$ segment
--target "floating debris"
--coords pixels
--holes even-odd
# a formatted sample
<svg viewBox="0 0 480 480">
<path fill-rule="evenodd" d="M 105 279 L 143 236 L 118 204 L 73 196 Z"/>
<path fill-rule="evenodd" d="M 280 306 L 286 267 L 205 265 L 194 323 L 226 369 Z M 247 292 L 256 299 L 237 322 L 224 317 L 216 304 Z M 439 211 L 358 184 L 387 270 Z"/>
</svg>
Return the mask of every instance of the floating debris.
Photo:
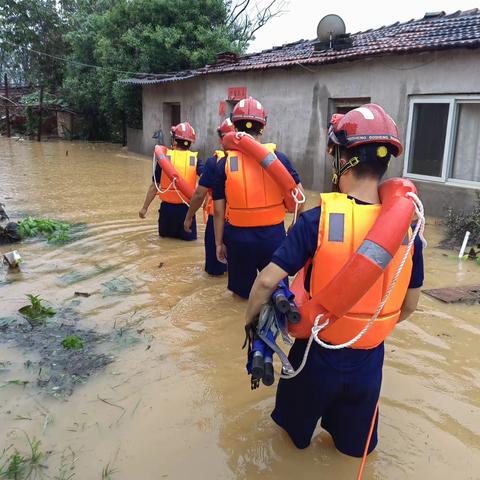
<svg viewBox="0 0 480 480">
<path fill-rule="evenodd" d="M 92 295 L 91 293 L 83 292 L 76 291 L 75 293 L 74 291 L 74 296 L 80 297 L 84 297 L 87 298 L 91 296 Z"/>
<path fill-rule="evenodd" d="M 480 303 L 480 285 L 470 285 L 472 286 L 454 287 L 421 290 L 426 294 L 445 303 Z"/>
<path fill-rule="evenodd" d="M 4 260 L 6 261 L 10 268 L 18 268 L 20 264 L 22 261 L 22 259 L 20 255 L 17 250 L 13 250 L 15 251 L 8 252 L 4 254 L 3 255 Z"/>
</svg>

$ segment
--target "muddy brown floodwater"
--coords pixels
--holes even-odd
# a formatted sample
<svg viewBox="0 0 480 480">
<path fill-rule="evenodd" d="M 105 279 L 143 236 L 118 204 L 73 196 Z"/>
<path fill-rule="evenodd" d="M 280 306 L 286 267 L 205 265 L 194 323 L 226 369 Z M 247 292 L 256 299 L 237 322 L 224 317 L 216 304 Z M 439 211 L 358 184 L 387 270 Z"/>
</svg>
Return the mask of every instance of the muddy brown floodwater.
<svg viewBox="0 0 480 480">
<path fill-rule="evenodd" d="M 99 144 L 19 142 L 2 138 L 0 142 L 0 201 L 4 201 L 11 216 L 17 219 L 28 213 L 86 225 L 86 231 L 74 242 L 59 248 L 42 241 L 28 242 L 17 246 L 25 262 L 19 275 L 0 270 L 0 317 L 15 316 L 27 293 L 39 294 L 57 308 L 71 305 L 78 319 L 77 326 L 107 334 L 130 321 L 137 327 L 135 342 L 112 342 L 105 347 L 115 360 L 62 400 L 48 395 L 31 382 L 23 386 L 8 381 L 33 379 L 24 363 L 36 354 L 0 342 L 0 420 L 0 450 L 14 444 L 21 452 L 26 450 L 25 432 L 41 440 L 43 449 L 51 452 L 46 473 L 53 478 L 61 469 L 61 464 L 73 460 L 75 479 L 100 479 L 103 467 L 111 465 L 114 479 L 266 479 L 355 478 L 359 462 L 336 452 L 328 435 L 319 428 L 309 449 L 298 451 L 270 419 L 276 389 L 263 387 L 251 392 L 242 349 L 244 303 L 236 300 L 225 290 L 225 279 L 210 279 L 203 271 L 203 224 L 199 218 L 199 241 L 188 243 L 157 237 L 157 204 L 153 204 L 145 221 L 136 217 L 150 180 L 151 164 L 115 146 Z M 379 429 L 380 441 L 377 450 L 369 457 L 363 479 L 480 479 L 480 333 L 479 306 L 445 305 L 422 294 L 418 312 L 387 340 Z M 432 247 L 426 251 L 426 285 L 431 288 L 480 282 L 480 266 L 455 260 L 452 253 Z M 440 231 L 430 224 L 426 232 L 432 246 L 438 244 Z M 128 287 L 111 291 L 105 288 L 114 281 Z M 91 297 L 74 297 L 74 291 L 91 292 Z M 313 206 L 317 195 L 311 194 L 308 202 Z"/>
</svg>

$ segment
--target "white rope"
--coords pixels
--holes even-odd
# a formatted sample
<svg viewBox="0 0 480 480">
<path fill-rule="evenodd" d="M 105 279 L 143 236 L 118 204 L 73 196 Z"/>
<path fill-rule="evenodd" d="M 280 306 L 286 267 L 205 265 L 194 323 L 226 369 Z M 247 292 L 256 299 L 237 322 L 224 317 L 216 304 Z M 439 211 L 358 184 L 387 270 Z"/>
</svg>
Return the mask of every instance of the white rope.
<svg viewBox="0 0 480 480">
<path fill-rule="evenodd" d="M 353 338 L 349 341 L 338 345 L 332 345 L 324 342 L 318 338 L 318 334 L 330 324 L 328 319 L 319 326 L 319 321 L 323 318 L 324 314 L 320 314 L 315 318 L 314 325 L 311 330 L 311 334 L 306 348 L 302 362 L 298 369 L 292 375 L 280 375 L 281 378 L 288 379 L 295 377 L 302 371 L 305 365 L 311 346 L 313 340 L 324 348 L 331 350 L 337 350 L 349 347 L 360 340 L 369 330 L 373 325 L 378 316 L 384 307 L 394 287 L 407 260 L 417 234 L 421 240 L 424 247 L 426 247 L 427 243 L 424 237 L 425 220 L 424 209 L 423 205 L 418 196 L 412 192 L 408 192 L 407 196 L 411 198 L 414 206 L 418 221 L 401 262 L 394 275 L 388 289 L 374 314 L 362 330 Z"/>
<path fill-rule="evenodd" d="M 297 188 L 291 192 L 291 194 L 295 202 L 295 207 L 293 224 L 295 224 L 297 220 L 298 216 L 298 212 L 299 206 L 305 203 L 306 199 L 306 198 L 303 192 L 298 188 Z M 298 199 L 299 193 L 301 196 L 300 200 Z"/>
<path fill-rule="evenodd" d="M 178 190 L 176 186 L 176 179 L 174 178 L 172 182 L 174 189 L 177 194 L 184 204 L 188 207 L 190 207 L 189 203 L 186 201 Z"/>
<path fill-rule="evenodd" d="M 165 190 L 162 190 L 158 184 L 156 180 L 156 178 L 155 171 L 157 162 L 156 161 L 156 156 L 154 152 L 153 159 L 153 180 L 157 191 L 161 194 L 171 191 L 171 190 L 172 185 L 174 190 L 185 205 L 190 206 L 184 199 L 183 197 L 178 190 L 176 186 L 176 182 L 175 178 L 174 178 Z"/>
</svg>

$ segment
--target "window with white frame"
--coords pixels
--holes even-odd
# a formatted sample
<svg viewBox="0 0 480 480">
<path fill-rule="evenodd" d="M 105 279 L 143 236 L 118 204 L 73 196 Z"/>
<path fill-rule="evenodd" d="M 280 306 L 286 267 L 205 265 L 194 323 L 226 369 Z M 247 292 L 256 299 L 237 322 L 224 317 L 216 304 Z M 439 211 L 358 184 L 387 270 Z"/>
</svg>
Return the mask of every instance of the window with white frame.
<svg viewBox="0 0 480 480">
<path fill-rule="evenodd" d="M 417 97 L 411 98 L 407 133 L 405 165 L 404 175 L 420 179 L 451 183 L 464 184 L 480 183 L 480 96 L 468 95 L 436 97 Z"/>
</svg>

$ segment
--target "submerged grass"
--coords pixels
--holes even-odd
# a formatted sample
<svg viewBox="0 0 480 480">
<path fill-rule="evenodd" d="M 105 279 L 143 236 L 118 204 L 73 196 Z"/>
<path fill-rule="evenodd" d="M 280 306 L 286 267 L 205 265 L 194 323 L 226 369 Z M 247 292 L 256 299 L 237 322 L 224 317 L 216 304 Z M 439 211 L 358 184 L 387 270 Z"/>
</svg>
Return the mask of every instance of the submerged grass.
<svg viewBox="0 0 480 480">
<path fill-rule="evenodd" d="M 110 463 L 106 463 L 108 464 L 104 466 L 102 470 L 101 477 L 102 480 L 110 480 L 113 478 L 113 474 L 117 471 L 117 469 L 111 466 Z"/>
<path fill-rule="evenodd" d="M 32 480 L 45 478 L 45 469 L 48 467 L 44 464 L 48 458 L 49 454 L 41 450 L 41 441 L 33 437 L 33 440 L 25 433 L 30 451 L 26 454 L 22 454 L 16 449 L 8 456 L 8 452 L 12 447 L 4 450 L 0 456 L 0 462 L 6 456 L 4 461 L 0 468 L 0 478 L 10 480 Z"/>
</svg>

